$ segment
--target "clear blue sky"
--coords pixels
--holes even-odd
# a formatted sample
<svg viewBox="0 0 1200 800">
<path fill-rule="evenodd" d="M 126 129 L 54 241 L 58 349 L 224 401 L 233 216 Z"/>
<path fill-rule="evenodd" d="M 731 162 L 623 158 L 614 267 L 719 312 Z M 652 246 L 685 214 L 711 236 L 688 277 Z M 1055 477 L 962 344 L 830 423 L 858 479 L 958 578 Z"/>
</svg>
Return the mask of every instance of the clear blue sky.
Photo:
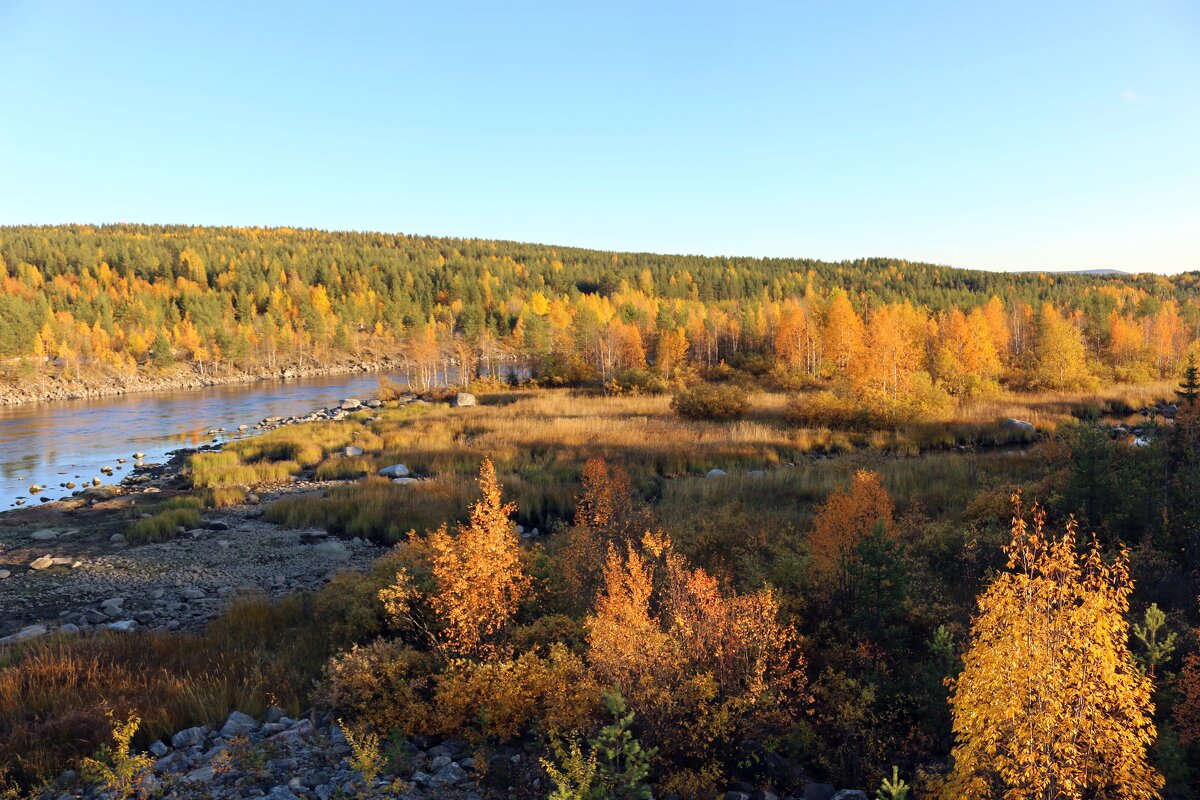
<svg viewBox="0 0 1200 800">
<path fill-rule="evenodd" d="M 879 255 L 995 269 L 1104 267 L 1168 272 L 1200 268 L 1200 3 L 1181 2 L 898 2 L 678 3 L 632 2 L 462 3 L 70 2 L 0 0 L 0 223 L 135 221 L 315 227 L 513 239 L 622 250 L 838 258 Z"/>
</svg>

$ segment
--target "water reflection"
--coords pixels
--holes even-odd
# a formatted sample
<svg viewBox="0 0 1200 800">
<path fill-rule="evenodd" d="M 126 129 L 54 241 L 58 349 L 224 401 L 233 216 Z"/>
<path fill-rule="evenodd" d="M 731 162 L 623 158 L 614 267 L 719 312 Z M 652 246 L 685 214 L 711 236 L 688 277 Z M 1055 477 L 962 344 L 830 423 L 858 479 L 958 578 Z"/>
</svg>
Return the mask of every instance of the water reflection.
<svg viewBox="0 0 1200 800">
<path fill-rule="evenodd" d="M 266 417 L 299 414 L 334 404 L 347 397 L 371 397 L 377 393 L 378 375 L 340 376 L 168 392 L 138 394 L 115 398 L 71 401 L 0 408 L 0 509 L 12 507 L 17 497 L 26 497 L 26 505 L 39 503 L 28 491 L 31 484 L 49 486 L 40 496 L 56 499 L 70 494 L 58 485 L 68 481 L 89 482 L 96 476 L 106 483 L 119 481 L 132 467 L 132 452 L 144 452 L 147 464 L 163 460 L 168 451 L 236 438 L 238 425 L 252 425 Z M 99 470 L 106 465 L 115 470 L 110 479 Z M 124 470 L 116 470 L 118 458 L 128 459 Z M 227 432 L 210 436 L 209 429 L 225 428 Z M 391 375 L 392 380 L 404 384 L 404 375 Z"/>
</svg>

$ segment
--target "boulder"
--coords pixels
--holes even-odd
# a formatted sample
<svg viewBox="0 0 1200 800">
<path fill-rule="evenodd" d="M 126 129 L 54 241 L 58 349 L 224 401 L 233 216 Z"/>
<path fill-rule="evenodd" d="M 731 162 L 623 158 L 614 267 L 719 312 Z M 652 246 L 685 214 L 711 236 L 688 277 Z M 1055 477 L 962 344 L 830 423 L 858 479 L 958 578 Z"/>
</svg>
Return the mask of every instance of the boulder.
<svg viewBox="0 0 1200 800">
<path fill-rule="evenodd" d="M 379 470 L 378 474 L 383 477 L 395 478 L 408 477 L 411 473 L 405 464 L 396 464 Z"/>
<path fill-rule="evenodd" d="M 1036 428 L 1033 424 L 1026 421 L 1009 418 L 1004 421 L 1003 427 L 1007 430 L 1030 435 L 1036 434 Z"/>
<path fill-rule="evenodd" d="M 54 565 L 54 560 L 50 555 L 46 555 L 32 561 L 30 565 L 31 569 L 40 571 L 47 569 Z"/>
<path fill-rule="evenodd" d="M 365 406 L 374 409 L 382 407 L 382 402 L 377 399 L 369 399 L 362 404 Z"/>
<path fill-rule="evenodd" d="M 469 778 L 465 771 L 457 764 L 452 762 L 437 770 L 432 779 L 432 784 L 449 786 L 466 782 Z"/>
<path fill-rule="evenodd" d="M 336 541 L 326 541 L 314 546 L 313 550 L 314 554 L 326 559 L 337 561 L 347 561 L 350 557 L 350 552 L 343 542 L 335 540 Z"/>
<path fill-rule="evenodd" d="M 361 407 L 362 403 L 356 398 L 348 398 L 341 401 L 338 408 L 344 411 L 352 411 Z"/>
<path fill-rule="evenodd" d="M 181 593 L 181 597 L 187 601 L 204 599 L 206 596 L 202 590 L 194 588 L 184 588 Z"/>
<path fill-rule="evenodd" d="M 830 800 L 869 800 L 869 799 L 866 793 L 860 790 L 855 790 L 848 789 L 837 792 Z"/>
<path fill-rule="evenodd" d="M 0 569 L 0 580 L 5 579 L 11 576 L 11 572 L 6 569 Z"/>
<path fill-rule="evenodd" d="M 452 407 L 465 407 L 477 405 L 477 398 L 473 394 L 466 392 L 459 392 L 451 398 L 450 403 Z"/>
<path fill-rule="evenodd" d="M 418 479 L 411 477 L 397 477 L 399 478 L 394 478 L 392 482 L 395 484 L 406 485 L 418 482 Z"/>
<path fill-rule="evenodd" d="M 106 627 L 111 630 L 121 632 L 130 632 L 134 630 L 137 623 L 131 619 L 110 623 Z"/>
<path fill-rule="evenodd" d="M 44 541 L 56 539 L 59 533 L 52 529 L 42 529 L 32 533 L 30 538 L 35 541 Z"/>
<path fill-rule="evenodd" d="M 343 450 L 346 457 L 354 457 L 361 456 L 364 454 L 364 450 L 360 447 L 354 446 L 348 446 Z"/>
<path fill-rule="evenodd" d="M 27 627 L 8 637 L 0 641 L 15 643 L 24 641 L 46 635 L 48 632 L 47 626 L 36 624 Z"/>
<path fill-rule="evenodd" d="M 203 743 L 205 736 L 205 730 L 201 727 L 192 727 L 178 732 L 173 735 L 171 739 L 171 744 L 173 748 L 178 749 L 189 747 Z"/>
<path fill-rule="evenodd" d="M 210 520 L 205 523 L 205 529 L 212 531 L 226 531 L 230 529 L 230 526 L 228 522 L 221 520 Z"/>
<path fill-rule="evenodd" d="M 706 474 L 706 478 L 709 479 L 724 477 L 728 474 L 725 471 L 718 468 L 714 468 L 709 470 Z"/>
<path fill-rule="evenodd" d="M 1133 439 L 1131 444 L 1135 447 L 1146 447 L 1150 446 L 1152 442 L 1148 437 L 1142 436 L 1138 436 Z"/>
<path fill-rule="evenodd" d="M 227 739 L 248 734 L 258 728 L 258 723 L 256 719 L 239 711 L 232 711 L 220 730 L 220 737 Z"/>
</svg>

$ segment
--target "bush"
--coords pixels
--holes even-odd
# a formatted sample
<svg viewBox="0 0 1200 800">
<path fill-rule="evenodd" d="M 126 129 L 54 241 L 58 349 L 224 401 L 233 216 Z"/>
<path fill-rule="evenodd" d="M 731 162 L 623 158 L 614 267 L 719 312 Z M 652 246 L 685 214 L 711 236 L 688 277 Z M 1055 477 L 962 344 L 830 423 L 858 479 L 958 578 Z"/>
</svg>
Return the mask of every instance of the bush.
<svg viewBox="0 0 1200 800">
<path fill-rule="evenodd" d="M 732 383 L 719 384 L 701 383 L 678 394 L 672 399 L 671 406 L 675 412 L 689 419 L 702 420 L 723 421 L 737 419 L 744 415 L 749 405 L 748 394 L 744 388 Z"/>
<path fill-rule="evenodd" d="M 200 514 L 193 508 L 171 508 L 158 512 L 151 517 L 138 520 L 131 525 L 125 535 L 128 541 L 135 544 L 141 544 L 166 541 L 175 538 L 178 526 L 187 529 L 200 527 Z"/>
<path fill-rule="evenodd" d="M 841 397 L 830 390 L 812 393 L 801 393 L 796 395 L 790 404 L 785 415 L 788 422 L 799 427 L 840 429 L 847 430 L 865 430 L 871 427 L 870 413 L 849 399 Z"/>
</svg>

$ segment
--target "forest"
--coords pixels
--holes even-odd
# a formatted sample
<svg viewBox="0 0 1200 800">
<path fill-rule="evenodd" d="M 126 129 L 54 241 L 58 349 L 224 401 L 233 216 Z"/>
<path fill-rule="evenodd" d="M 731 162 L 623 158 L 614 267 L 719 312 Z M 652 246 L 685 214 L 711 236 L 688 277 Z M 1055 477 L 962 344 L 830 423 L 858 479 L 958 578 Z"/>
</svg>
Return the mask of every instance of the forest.
<svg viewBox="0 0 1200 800">
<path fill-rule="evenodd" d="M 195 724 L 218 728 L 231 711 L 326 714 L 344 729 L 356 777 L 343 796 L 439 797 L 408 782 L 426 749 L 453 744 L 480 766 L 472 783 L 482 797 L 563 800 L 804 796 L 811 784 L 858 788 L 878 800 L 1193 800 L 1200 797 L 1200 321 L 1196 276 L 996 274 L 880 259 L 840 263 L 623 254 L 509 243 L 310 231 L 135 226 L 0 228 L 5 278 L 0 345 L 13 382 L 49 375 L 182 370 L 255 374 L 307 360 L 394 358 L 410 383 L 380 379 L 378 409 L 358 406 L 330 421 L 287 425 L 188 455 L 178 485 L 78 512 L 135 546 L 168 543 L 202 520 L 251 515 L 277 527 L 377 548 L 373 567 L 340 572 L 321 588 L 274 601 L 247 592 L 204 629 L 40 637 L 0 650 L 0 761 L 14 798 L 76 767 L 121 798 L 135 792 L 116 778 L 155 773 L 146 749 Z M 272 754 L 243 742 L 237 758 L 261 771 Z M 479 404 L 455 405 L 455 383 L 476 394 Z"/>
<path fill-rule="evenodd" d="M 188 371 L 205 375 L 278 375 L 289 366 L 395 357 L 417 387 L 516 370 L 544 385 L 600 386 L 610 391 L 666 391 L 689 369 L 728 363 L 744 367 L 785 388 L 823 381 L 858 409 L 886 420 L 939 412 L 1006 386 L 1017 390 L 1088 390 L 1106 382 L 1135 383 L 1175 378 L 1200 337 L 1197 276 L 990 273 L 885 259 L 830 263 L 808 260 L 713 258 L 605 252 L 503 242 L 301 230 L 112 225 L 0 228 L 0 350 L 6 380 L 20 385 L 49 374 L 106 381 L 114 376 Z"/>
</svg>

